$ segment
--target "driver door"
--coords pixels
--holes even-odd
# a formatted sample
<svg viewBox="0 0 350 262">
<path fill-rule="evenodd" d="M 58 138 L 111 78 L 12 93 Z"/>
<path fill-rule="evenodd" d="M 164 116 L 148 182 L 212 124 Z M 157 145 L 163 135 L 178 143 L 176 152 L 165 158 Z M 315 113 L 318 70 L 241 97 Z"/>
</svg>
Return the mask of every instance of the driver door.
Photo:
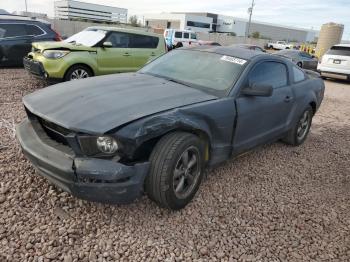
<svg viewBox="0 0 350 262">
<path fill-rule="evenodd" d="M 240 95 L 236 100 L 238 115 L 233 147 L 236 154 L 250 149 L 256 146 L 276 139 L 288 130 L 288 126 L 291 116 L 294 99 L 291 87 L 288 80 L 288 72 L 285 64 L 276 61 L 264 61 L 254 66 L 249 74 L 245 84 L 245 87 L 255 83 L 265 85 L 269 85 L 273 87 L 273 91 L 272 95 L 268 97 Z"/>
<path fill-rule="evenodd" d="M 134 65 L 133 57 L 130 47 L 129 49 L 130 36 L 128 33 L 118 32 L 111 32 L 108 37 L 104 41 L 104 43 L 108 43 L 108 46 L 106 45 L 99 48 L 97 52 L 97 61 L 100 74 L 108 74 L 125 72 L 129 72 L 134 70 Z"/>
</svg>

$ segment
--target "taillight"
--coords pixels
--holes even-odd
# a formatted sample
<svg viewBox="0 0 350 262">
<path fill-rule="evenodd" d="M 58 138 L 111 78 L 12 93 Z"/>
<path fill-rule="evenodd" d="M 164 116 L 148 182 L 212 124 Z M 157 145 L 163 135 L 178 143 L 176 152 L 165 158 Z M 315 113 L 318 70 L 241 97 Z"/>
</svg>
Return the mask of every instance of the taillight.
<svg viewBox="0 0 350 262">
<path fill-rule="evenodd" d="M 55 30 L 52 28 L 53 32 L 54 30 L 55 35 L 54 40 L 57 41 L 62 41 L 61 35 Z"/>
</svg>

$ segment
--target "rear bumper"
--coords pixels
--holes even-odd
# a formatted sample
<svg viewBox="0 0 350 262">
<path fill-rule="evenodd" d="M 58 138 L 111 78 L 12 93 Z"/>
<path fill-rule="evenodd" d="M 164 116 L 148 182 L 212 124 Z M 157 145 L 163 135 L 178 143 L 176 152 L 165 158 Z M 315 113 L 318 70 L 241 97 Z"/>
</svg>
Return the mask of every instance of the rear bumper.
<svg viewBox="0 0 350 262">
<path fill-rule="evenodd" d="M 73 154 L 70 154 L 59 148 L 63 146 L 59 144 L 54 147 L 45 141 L 51 139 L 40 133 L 40 138 L 29 120 L 26 120 L 17 126 L 16 131 L 17 137 L 22 148 L 23 152 L 37 170 L 40 175 L 46 178 L 58 187 L 71 194 L 79 198 L 87 200 L 105 203 L 120 204 L 130 203 L 142 194 L 144 181 L 149 169 L 149 162 L 129 166 L 110 160 L 91 158 L 77 157 Z"/>
<path fill-rule="evenodd" d="M 350 80 L 350 69 L 341 69 L 330 67 L 329 67 L 322 65 L 318 65 L 317 70 L 320 72 L 321 76 L 333 78 L 346 80 Z"/>
</svg>

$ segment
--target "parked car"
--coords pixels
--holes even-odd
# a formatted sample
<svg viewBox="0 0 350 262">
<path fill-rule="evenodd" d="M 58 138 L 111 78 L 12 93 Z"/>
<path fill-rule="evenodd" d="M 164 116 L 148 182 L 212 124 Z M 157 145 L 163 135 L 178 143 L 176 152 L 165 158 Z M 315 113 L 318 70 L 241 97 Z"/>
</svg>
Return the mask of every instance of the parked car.
<svg viewBox="0 0 350 262">
<path fill-rule="evenodd" d="M 166 29 L 164 32 L 164 36 L 169 50 L 176 48 L 182 47 L 199 46 L 198 41 L 197 34 L 194 32 L 190 30 L 184 30 Z"/>
<path fill-rule="evenodd" d="M 323 56 L 319 63 L 317 68 L 320 73 L 322 77 L 329 78 L 341 79 L 346 80 L 350 80 L 350 44 L 341 44 L 339 45 L 335 45 L 330 48 Z"/>
<path fill-rule="evenodd" d="M 308 53 L 303 51 L 293 50 L 282 50 L 275 53 L 273 54 L 289 59 L 294 63 L 300 67 L 305 69 L 316 70 L 317 68 L 318 62 L 317 58 L 314 57 L 316 56 L 311 55 Z"/>
<path fill-rule="evenodd" d="M 267 45 L 268 48 L 277 50 L 292 49 L 293 49 L 293 45 L 291 44 L 286 43 L 288 42 L 282 41 L 279 41 L 275 42 L 269 42 Z"/>
<path fill-rule="evenodd" d="M 317 73 L 308 74 L 288 60 L 279 57 L 238 48 L 220 47 L 199 47 L 174 50 L 148 64 L 136 73 L 110 75 L 54 85 L 24 97 L 23 101 L 28 117 L 17 128 L 17 137 L 25 154 L 42 175 L 64 190 L 76 196 L 87 200 L 111 203 L 127 203 L 138 197 L 145 190 L 149 197 L 161 206 L 176 210 L 184 207 L 191 201 L 199 187 L 206 167 L 215 165 L 262 144 L 282 139 L 286 143 L 297 146 L 304 142 L 308 134 L 313 117 L 322 102 L 324 91 L 324 83 Z"/>
<path fill-rule="evenodd" d="M 25 68 L 31 73 L 36 76 L 53 81 L 59 81 L 63 80 L 68 81 L 100 75 L 136 71 L 149 61 L 165 53 L 166 49 L 164 38 L 160 35 L 142 31 L 109 27 L 90 27 L 83 31 L 76 34 L 61 42 L 45 42 L 33 43 L 33 49 L 24 60 Z"/>
<path fill-rule="evenodd" d="M 32 42 L 45 41 L 60 41 L 60 35 L 52 29 L 50 23 L 46 22 L 47 21 L 27 17 L 11 15 L 0 15 L 0 66 L 23 66 L 23 57 L 27 55 L 30 51 Z"/>
<path fill-rule="evenodd" d="M 267 52 L 264 49 L 258 46 L 249 44 L 233 44 L 235 45 L 231 45 L 231 47 L 235 47 L 247 49 L 256 51 L 261 52 Z"/>
</svg>

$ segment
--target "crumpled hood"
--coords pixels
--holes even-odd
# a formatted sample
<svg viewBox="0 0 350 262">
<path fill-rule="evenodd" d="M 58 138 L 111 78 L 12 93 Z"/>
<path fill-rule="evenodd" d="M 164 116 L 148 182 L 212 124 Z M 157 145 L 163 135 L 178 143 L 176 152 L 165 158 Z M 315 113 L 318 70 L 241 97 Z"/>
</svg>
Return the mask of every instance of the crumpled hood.
<svg viewBox="0 0 350 262">
<path fill-rule="evenodd" d="M 63 41 L 49 41 L 45 42 L 36 42 L 32 43 L 32 46 L 36 49 L 43 51 L 44 50 L 58 50 L 62 49 L 66 50 L 68 49 L 74 51 L 95 51 L 96 49 L 97 48 L 81 45 L 77 45 L 69 43 L 67 43 Z"/>
<path fill-rule="evenodd" d="M 71 130 L 94 134 L 101 134 L 132 121 L 160 112 L 192 104 L 206 101 L 216 99 L 217 97 L 195 89 L 159 78 L 148 75 L 136 73 L 127 73 L 96 77 L 82 80 L 66 82 L 42 89 L 24 97 L 23 102 L 27 109 L 36 115 Z"/>
</svg>

